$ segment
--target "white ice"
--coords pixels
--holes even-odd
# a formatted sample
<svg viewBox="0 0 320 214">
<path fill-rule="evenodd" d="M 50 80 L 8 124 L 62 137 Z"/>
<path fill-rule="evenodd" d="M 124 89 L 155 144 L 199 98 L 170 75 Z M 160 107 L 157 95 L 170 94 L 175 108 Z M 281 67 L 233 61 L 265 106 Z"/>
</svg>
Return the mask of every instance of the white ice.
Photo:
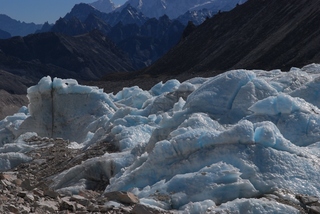
<svg viewBox="0 0 320 214">
<path fill-rule="evenodd" d="M 233 70 L 211 78 L 194 78 L 180 83 L 177 79 L 158 83 L 148 91 L 136 86 L 124 89 L 116 94 L 107 94 L 95 87 L 81 86 L 74 80 L 64 80 L 57 78 L 44 77 L 39 84 L 28 89 L 29 106 L 21 109 L 19 113 L 6 118 L 0 122 L 0 158 L 2 170 L 12 167 L 21 162 L 30 161 L 23 153 L 35 149 L 24 141 L 28 136 L 37 135 L 43 137 L 60 137 L 70 140 L 70 148 L 84 150 L 98 142 L 110 142 L 120 151 L 87 160 L 76 166 L 55 176 L 52 187 L 58 190 L 76 193 L 83 188 L 91 188 L 92 180 L 110 182 L 104 192 L 121 190 L 134 192 L 140 199 L 141 203 L 165 209 L 174 209 L 178 212 L 189 213 L 219 212 L 224 213 L 242 213 L 246 206 L 249 213 L 271 213 L 277 211 L 284 213 L 296 213 L 297 209 L 271 200 L 256 198 L 267 193 L 272 193 L 281 189 L 298 194 L 314 195 L 320 197 L 320 161 L 320 106 L 319 99 L 320 65 L 312 64 L 301 68 L 292 68 L 289 72 L 256 70 Z"/>
</svg>

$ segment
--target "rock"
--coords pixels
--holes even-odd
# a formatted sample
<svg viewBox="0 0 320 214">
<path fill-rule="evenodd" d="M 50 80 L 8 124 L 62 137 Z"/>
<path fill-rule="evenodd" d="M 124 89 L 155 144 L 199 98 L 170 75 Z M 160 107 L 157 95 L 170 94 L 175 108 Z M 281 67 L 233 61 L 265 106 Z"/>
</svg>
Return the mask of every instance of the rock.
<svg viewBox="0 0 320 214">
<path fill-rule="evenodd" d="M 36 202 L 35 205 L 36 208 L 40 208 L 42 210 L 47 211 L 51 213 L 54 213 L 58 211 L 59 209 L 58 203 L 54 201 L 42 201 L 40 202 Z M 40 211 L 39 213 L 41 213 Z"/>
<path fill-rule="evenodd" d="M 90 204 L 90 201 L 84 197 L 79 195 L 73 195 L 72 197 L 71 195 L 70 201 L 74 201 L 79 204 L 81 204 L 81 205 L 86 207 L 87 206 Z"/>
<path fill-rule="evenodd" d="M 4 173 L 0 173 L 0 180 L 6 180 L 12 182 L 16 179 L 17 179 L 17 177 L 15 173 L 11 172 L 2 172 Z"/>
<path fill-rule="evenodd" d="M 127 213 L 133 214 L 132 213 L 132 207 L 122 207 L 122 212 Z"/>
<path fill-rule="evenodd" d="M 87 211 L 92 212 L 99 212 L 99 206 L 92 203 L 88 205 L 87 210 Z"/>
<path fill-rule="evenodd" d="M 31 211 L 32 210 L 28 207 L 21 205 L 19 206 L 20 210 L 20 213 L 23 214 L 29 214 Z"/>
<path fill-rule="evenodd" d="M 152 207 L 140 204 L 136 204 L 133 208 L 131 212 L 133 214 L 158 214 L 165 213 L 157 209 L 153 208 Z M 168 213 L 170 213 L 169 211 Z"/>
<path fill-rule="evenodd" d="M 41 154 L 39 153 L 35 153 L 34 156 L 36 158 L 40 158 L 41 156 Z"/>
<path fill-rule="evenodd" d="M 22 180 L 20 179 L 16 179 L 12 182 L 16 185 L 19 186 L 21 186 L 22 182 Z"/>
<path fill-rule="evenodd" d="M 298 196 L 298 198 L 302 203 L 306 205 L 310 205 L 310 204 L 318 202 L 319 198 L 318 198 L 314 196 L 307 196 L 302 195 Z"/>
<path fill-rule="evenodd" d="M 48 188 L 44 190 L 43 193 L 44 196 L 47 196 L 52 198 L 55 199 L 59 196 L 59 193 L 56 192 Z"/>
<path fill-rule="evenodd" d="M 27 195 L 27 192 L 26 191 L 22 191 L 18 193 L 17 196 L 23 198 Z"/>
<path fill-rule="evenodd" d="M 13 185 L 12 183 L 7 180 L 1 180 L 0 183 L 1 184 L 5 187 L 7 187 L 7 188 Z"/>
<path fill-rule="evenodd" d="M 79 195 L 84 197 L 88 199 L 92 199 L 98 197 L 100 194 L 94 191 L 90 190 L 81 190 L 79 193 Z"/>
<path fill-rule="evenodd" d="M 69 197 L 66 197 L 61 199 L 60 208 L 61 212 L 63 210 L 68 210 L 74 212 L 76 210 L 75 203 L 71 202 L 67 199 L 69 199 Z"/>
<path fill-rule="evenodd" d="M 320 207 L 318 206 L 311 206 L 310 208 L 309 206 L 308 213 L 311 214 L 320 214 Z"/>
<path fill-rule="evenodd" d="M 84 211 L 88 210 L 85 208 L 87 207 L 77 203 L 76 206 L 76 211 Z M 77 213 L 78 213 L 79 212 L 77 212 Z"/>
<path fill-rule="evenodd" d="M 0 180 L 2 180 L 6 179 L 4 173 L 0 173 Z"/>
<path fill-rule="evenodd" d="M 11 204 L 6 207 L 10 212 L 15 213 L 19 213 L 19 209 L 15 206 Z"/>
<path fill-rule="evenodd" d="M 26 190 L 30 191 L 34 188 L 31 186 L 31 184 L 30 180 L 26 179 L 28 180 L 24 180 L 21 184 L 21 187 Z"/>
<path fill-rule="evenodd" d="M 109 192 L 104 194 L 104 196 L 108 198 L 108 200 L 113 201 L 117 201 L 124 204 L 129 204 L 131 205 L 139 203 L 139 200 L 137 196 L 130 192 L 116 191 L 114 192 Z"/>
<path fill-rule="evenodd" d="M 25 198 L 23 199 L 29 203 L 32 203 L 35 199 L 33 195 L 34 194 L 29 193 L 25 195 L 27 196 L 23 197 Z"/>
<path fill-rule="evenodd" d="M 37 196 L 42 197 L 44 196 L 44 192 L 41 190 L 37 188 L 33 190 L 33 194 Z"/>
</svg>

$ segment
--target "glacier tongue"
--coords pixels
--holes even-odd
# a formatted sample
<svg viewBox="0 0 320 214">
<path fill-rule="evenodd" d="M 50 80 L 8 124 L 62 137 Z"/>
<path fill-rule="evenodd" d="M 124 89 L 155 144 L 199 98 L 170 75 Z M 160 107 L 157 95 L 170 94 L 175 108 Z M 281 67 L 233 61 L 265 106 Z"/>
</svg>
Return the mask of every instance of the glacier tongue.
<svg viewBox="0 0 320 214">
<path fill-rule="evenodd" d="M 290 72 L 254 70 L 233 70 L 211 78 L 195 78 L 181 83 L 177 80 L 171 80 L 165 83 L 159 83 L 147 92 L 137 87 L 125 88 L 117 94 L 107 94 L 95 87 L 81 86 L 75 80 L 44 77 L 39 84 L 28 89 L 29 106 L 0 122 L 0 169 L 4 170 L 30 160 L 24 153 L 34 149 L 23 140 L 34 135 L 55 138 L 60 137 L 71 141 L 70 148 L 86 150 L 98 142 L 109 142 L 118 148 L 117 152 L 86 160 L 80 164 L 52 177 L 53 181 L 52 188 L 61 191 L 69 191 L 76 193 L 83 189 L 90 188 L 89 181 L 103 179 L 109 182 L 104 192 L 121 191 L 130 191 L 140 197 L 140 202 L 168 210 L 173 209 L 188 213 L 221 212 L 241 212 L 245 206 L 251 207 L 252 213 L 268 213 L 276 211 L 298 213 L 295 208 L 264 199 L 257 199 L 262 195 L 283 190 L 297 194 L 305 194 L 320 197 L 320 169 L 319 160 L 320 124 L 318 95 L 319 91 L 320 65 L 312 64 L 301 69 L 295 67 Z"/>
</svg>

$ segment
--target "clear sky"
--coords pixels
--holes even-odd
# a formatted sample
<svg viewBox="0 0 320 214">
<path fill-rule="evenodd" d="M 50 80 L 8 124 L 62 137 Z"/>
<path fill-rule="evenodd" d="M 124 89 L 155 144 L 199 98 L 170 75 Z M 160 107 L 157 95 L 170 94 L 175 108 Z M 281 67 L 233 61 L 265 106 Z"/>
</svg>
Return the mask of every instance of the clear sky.
<svg viewBox="0 0 320 214">
<path fill-rule="evenodd" d="M 37 24 L 42 24 L 47 21 L 50 23 L 53 23 L 61 17 L 65 16 L 72 8 L 76 4 L 81 2 L 86 3 L 91 3 L 97 0 L 0 0 L 0 14 L 5 14 L 16 20 L 27 22 L 33 22 Z M 112 0 L 116 5 L 123 4 L 127 0 Z"/>
</svg>

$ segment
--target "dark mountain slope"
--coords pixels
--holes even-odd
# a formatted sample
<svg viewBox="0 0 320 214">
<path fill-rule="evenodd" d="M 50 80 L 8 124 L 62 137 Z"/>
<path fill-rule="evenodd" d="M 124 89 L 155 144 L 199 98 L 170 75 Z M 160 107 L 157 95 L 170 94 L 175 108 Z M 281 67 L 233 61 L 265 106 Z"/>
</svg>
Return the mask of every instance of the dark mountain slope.
<svg viewBox="0 0 320 214">
<path fill-rule="evenodd" d="M 293 0 L 289 1 L 285 0 L 250 0 L 242 5 L 238 6 L 232 11 L 218 14 L 206 21 L 195 30 L 167 54 L 143 72 L 153 74 L 167 73 L 174 74 L 185 72 L 196 72 L 213 70 L 220 71 L 236 68 L 253 68 L 270 69 L 277 68 L 286 69 L 293 66 L 299 67 L 312 62 L 320 62 L 320 5 L 318 0 Z"/>
<path fill-rule="evenodd" d="M 164 15 L 158 19 L 154 18 L 148 19 L 146 18 L 134 8 L 129 5 L 122 10 L 108 14 L 101 13 L 90 6 L 85 4 L 78 4 L 80 5 L 75 5 L 71 12 L 66 15 L 65 18 L 60 18 L 51 29 L 50 31 L 73 36 L 86 33 L 96 29 L 100 31 L 113 41 L 116 45 L 126 53 L 127 53 L 136 69 L 142 69 L 151 64 L 162 56 L 180 41 L 185 26 L 177 20 L 170 20 L 168 16 Z M 85 19 L 84 14 L 88 14 Z"/>
<path fill-rule="evenodd" d="M 107 14 L 96 9 L 90 5 L 84 3 L 80 3 L 75 5 L 70 12 L 66 14 L 66 16 L 62 19 L 67 20 L 69 20 L 74 18 L 74 17 L 81 21 L 82 22 L 84 22 L 90 14 L 92 14 L 105 22 L 109 25 L 113 26 L 121 22 L 124 24 L 136 24 L 140 26 L 141 25 L 146 22 L 149 18 L 145 17 L 142 13 L 137 11 L 138 10 L 128 5 L 125 7 L 120 11 L 115 11 Z"/>
<path fill-rule="evenodd" d="M 11 37 L 11 34 L 7 32 L 0 29 L 0 39 L 7 39 Z"/>
<path fill-rule="evenodd" d="M 45 75 L 55 76 L 65 78 L 71 78 L 88 80 L 97 79 L 109 73 L 132 71 L 133 69 L 130 61 L 125 54 L 116 47 L 114 43 L 109 40 L 97 30 L 86 34 L 74 37 L 64 35 L 56 33 L 44 33 L 31 35 L 24 37 L 16 37 L 6 40 L 0 40 L 0 68 L 11 73 L 22 75 L 37 79 Z"/>
<path fill-rule="evenodd" d="M 97 10 L 93 7 L 89 5 L 84 3 L 79 3 L 81 4 L 76 4 L 69 13 L 67 13 L 63 19 L 69 20 L 75 17 L 81 21 L 85 21 L 87 18 L 90 13 L 91 15 L 91 13 L 96 15 L 99 16 L 99 17 L 104 15 L 105 14 Z"/>
<path fill-rule="evenodd" d="M 141 27 L 135 24 L 131 24 L 123 25 L 121 22 L 114 26 L 107 35 L 112 40 L 123 50 L 128 53 L 133 62 L 136 67 L 140 69 L 145 67 L 149 65 L 162 56 L 171 48 L 178 43 L 181 38 L 185 26 L 178 21 L 174 20 L 175 21 L 170 20 L 168 16 L 163 16 L 158 19 L 153 18 L 148 20 Z"/>
</svg>

